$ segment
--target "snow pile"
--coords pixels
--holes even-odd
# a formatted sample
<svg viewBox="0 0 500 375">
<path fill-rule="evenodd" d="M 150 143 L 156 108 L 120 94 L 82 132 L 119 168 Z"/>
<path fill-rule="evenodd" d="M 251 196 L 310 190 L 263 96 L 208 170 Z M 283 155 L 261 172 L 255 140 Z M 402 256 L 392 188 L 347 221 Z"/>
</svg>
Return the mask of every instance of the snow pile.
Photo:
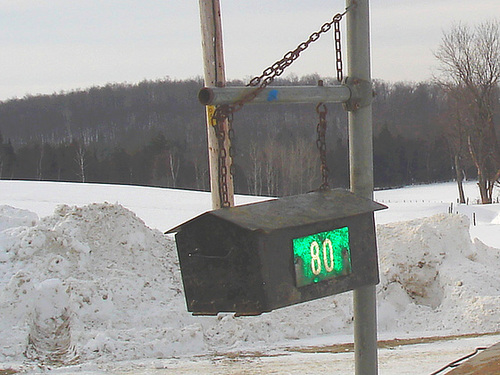
<svg viewBox="0 0 500 375">
<path fill-rule="evenodd" d="M 53 364 L 70 364 L 76 362 L 78 358 L 71 340 L 71 319 L 69 309 L 69 297 L 61 280 L 57 279 L 48 279 L 39 284 L 36 288 L 36 294 L 29 328 L 28 345 L 25 355 L 30 359 L 44 363 Z"/>
<path fill-rule="evenodd" d="M 234 318 L 231 314 L 222 314 L 217 317 L 193 317 L 186 311 L 174 241 L 156 230 L 151 230 L 134 214 L 120 205 L 94 204 L 82 207 L 60 206 L 53 215 L 39 220 L 29 212 L 0 206 L 0 292 L 0 335 L 2 342 L 0 349 L 0 361 L 21 361 L 27 358 L 44 363 L 100 362 L 144 358 L 163 358 L 175 355 L 220 350 L 243 345 L 272 345 L 285 341 L 325 335 L 352 334 L 352 295 L 348 293 L 282 309 L 257 317 Z M 500 279 L 497 270 L 500 259 L 500 251 L 470 240 L 467 220 L 464 216 L 438 215 L 431 218 L 378 226 L 378 234 L 381 280 L 378 290 L 380 332 L 395 335 L 406 334 L 418 336 L 425 332 L 458 333 L 500 331 Z"/>
<path fill-rule="evenodd" d="M 381 282 L 378 287 L 379 315 L 379 324 L 382 331 L 411 332 L 439 331 L 443 333 L 487 332 L 500 331 L 500 275 L 497 268 L 500 263 L 500 250 L 488 247 L 476 239 L 474 243 L 470 240 L 469 229 L 469 221 L 466 216 L 441 214 L 427 218 L 379 226 L 377 231 L 379 247 Z"/>
<path fill-rule="evenodd" d="M 0 208 L 0 232 L 8 228 L 20 226 L 34 226 L 38 221 L 38 216 L 34 213 L 27 210 L 18 209 L 7 205 L 2 205 Z"/>
<path fill-rule="evenodd" d="M 105 354 L 115 358 L 129 358 L 160 355 L 164 346 L 169 347 L 165 354 L 171 354 L 175 343 L 191 328 L 177 326 L 170 332 L 167 322 L 175 318 L 182 300 L 178 267 L 173 243 L 159 232 L 150 230 L 131 212 L 118 205 L 94 204 L 81 208 L 61 206 L 53 216 L 42 219 L 37 225 L 10 228 L 2 232 L 0 272 L 0 316 L 0 337 L 7 338 L 0 350 L 0 358 L 20 359 L 37 333 L 33 330 L 33 320 L 40 327 L 47 329 L 49 323 L 69 314 L 71 340 L 81 358 L 95 358 Z"/>
<path fill-rule="evenodd" d="M 491 224 L 500 224 L 500 214 L 499 214 L 492 220 Z"/>
</svg>

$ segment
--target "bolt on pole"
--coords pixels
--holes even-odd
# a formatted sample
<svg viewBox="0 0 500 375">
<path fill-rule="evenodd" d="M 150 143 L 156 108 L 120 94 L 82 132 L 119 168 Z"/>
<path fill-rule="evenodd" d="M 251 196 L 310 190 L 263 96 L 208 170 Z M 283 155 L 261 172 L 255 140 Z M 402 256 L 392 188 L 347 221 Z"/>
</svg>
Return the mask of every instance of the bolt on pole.
<svg viewBox="0 0 500 375">
<path fill-rule="evenodd" d="M 205 86 L 224 86 L 226 83 L 224 59 L 220 0 L 199 0 L 202 41 L 204 68 L 204 76 Z M 209 156 L 210 182 L 212 198 L 212 209 L 222 208 L 219 185 L 220 183 L 219 152 L 219 147 L 216 129 L 212 124 L 212 119 L 215 109 L 214 107 L 206 106 L 207 118 L 208 152 Z M 230 205 L 234 206 L 234 196 L 233 177 L 230 172 L 227 176 L 227 183 L 228 197 Z M 230 155 L 229 151 L 230 147 L 230 137 L 226 137 L 224 144 L 226 150 L 226 154 Z M 222 123 L 223 130 L 227 133 L 229 127 L 227 120 Z"/>
<path fill-rule="evenodd" d="M 353 193 L 366 198 L 373 199 L 373 143 L 372 120 L 372 105 L 368 104 L 349 112 L 350 178 L 350 188 Z M 368 286 L 354 290 L 353 298 L 354 308 L 354 335 L 355 357 L 355 375 L 378 375 L 377 342 L 376 291 L 375 286 Z M 369 12 L 369 0 L 345 0 L 348 8 L 352 7 L 346 16 L 347 38 L 348 73 L 350 77 L 354 77 L 371 83 Z"/>
</svg>

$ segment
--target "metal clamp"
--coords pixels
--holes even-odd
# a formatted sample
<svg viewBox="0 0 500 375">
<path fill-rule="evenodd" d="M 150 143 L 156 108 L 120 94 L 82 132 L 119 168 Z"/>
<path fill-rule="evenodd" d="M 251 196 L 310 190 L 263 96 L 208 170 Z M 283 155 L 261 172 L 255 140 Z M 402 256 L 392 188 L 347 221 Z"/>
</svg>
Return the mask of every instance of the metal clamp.
<svg viewBox="0 0 500 375">
<path fill-rule="evenodd" d="M 344 110 L 352 112 L 372 104 L 374 93 L 372 87 L 372 83 L 368 81 L 357 78 L 351 77 L 345 77 L 342 83 L 350 89 L 351 95 L 349 99 L 343 103 Z"/>
</svg>

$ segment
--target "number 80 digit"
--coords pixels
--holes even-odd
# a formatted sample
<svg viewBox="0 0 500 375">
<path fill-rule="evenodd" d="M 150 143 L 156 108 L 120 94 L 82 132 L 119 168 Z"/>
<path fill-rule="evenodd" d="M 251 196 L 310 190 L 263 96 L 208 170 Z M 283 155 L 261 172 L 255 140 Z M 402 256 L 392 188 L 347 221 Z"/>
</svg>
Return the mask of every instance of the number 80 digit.
<svg viewBox="0 0 500 375">
<path fill-rule="evenodd" d="M 325 268 L 326 272 L 332 272 L 334 268 L 334 263 L 333 246 L 331 240 L 327 238 L 323 241 L 322 245 L 323 251 L 323 261 Z M 314 275 L 320 275 L 322 268 L 320 256 L 320 247 L 317 241 L 313 241 L 310 246 L 311 260 L 311 269 Z"/>
</svg>

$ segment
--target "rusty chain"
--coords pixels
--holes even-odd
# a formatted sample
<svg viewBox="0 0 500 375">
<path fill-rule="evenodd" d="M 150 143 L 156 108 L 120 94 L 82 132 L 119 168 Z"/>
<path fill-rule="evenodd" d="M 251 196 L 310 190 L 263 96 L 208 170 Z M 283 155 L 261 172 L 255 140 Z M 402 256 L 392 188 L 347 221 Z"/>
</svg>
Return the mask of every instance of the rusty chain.
<svg viewBox="0 0 500 375">
<path fill-rule="evenodd" d="M 254 76 L 246 86 L 257 87 L 239 100 L 229 105 L 218 105 L 212 118 L 213 124 L 216 128 L 219 150 L 218 160 L 219 166 L 219 193 L 222 207 L 230 207 L 230 203 L 227 183 L 228 173 L 227 159 L 228 155 L 224 144 L 226 139 L 226 133 L 222 125 L 227 119 L 227 123 L 229 138 L 231 139 L 234 132 L 232 126 L 234 113 L 242 109 L 245 104 L 250 102 L 256 97 L 291 65 L 310 44 L 315 42 L 325 33 L 334 28 L 335 54 L 337 80 L 342 83 L 343 77 L 343 67 L 341 45 L 341 36 L 340 23 L 344 16 L 353 6 L 356 6 L 356 1 L 353 1 L 351 6 L 347 7 L 343 13 L 338 13 L 333 17 L 331 21 L 324 23 L 318 31 L 312 33 L 307 40 L 301 43 L 292 51 L 287 52 L 282 59 L 277 61 L 273 64 L 265 69 L 260 76 Z M 317 129 L 318 135 L 317 145 L 320 152 L 321 163 L 322 183 L 320 189 L 324 189 L 328 188 L 328 169 L 326 165 L 326 144 L 325 140 L 326 128 L 326 116 L 327 110 L 323 103 L 319 103 L 316 109 L 319 116 L 319 121 Z M 229 151 L 231 164 L 228 172 L 233 173 L 232 157 L 233 151 L 231 147 Z M 323 106 L 322 110 L 318 109 Z"/>
<path fill-rule="evenodd" d="M 228 105 L 218 106 L 217 108 L 212 116 L 212 126 L 214 126 L 218 142 L 218 155 L 219 185 L 218 183 L 220 201 L 221 207 L 230 207 L 231 205 L 229 194 L 228 181 L 228 172 L 234 176 L 232 160 L 234 151 L 232 144 L 229 149 L 229 156 L 225 146 L 226 138 L 227 136 L 231 141 L 233 138 L 234 131 L 232 127 L 233 119 L 233 112 L 222 110 L 218 110 Z M 228 155 L 230 158 L 231 163 L 228 167 L 227 162 Z M 227 133 L 223 123 L 227 121 Z"/>
<path fill-rule="evenodd" d="M 341 83 L 343 79 L 343 63 L 342 58 L 341 39 L 340 22 L 341 18 L 336 20 L 334 19 L 334 30 L 335 52 L 336 67 L 337 79 L 340 84 Z"/>
</svg>

